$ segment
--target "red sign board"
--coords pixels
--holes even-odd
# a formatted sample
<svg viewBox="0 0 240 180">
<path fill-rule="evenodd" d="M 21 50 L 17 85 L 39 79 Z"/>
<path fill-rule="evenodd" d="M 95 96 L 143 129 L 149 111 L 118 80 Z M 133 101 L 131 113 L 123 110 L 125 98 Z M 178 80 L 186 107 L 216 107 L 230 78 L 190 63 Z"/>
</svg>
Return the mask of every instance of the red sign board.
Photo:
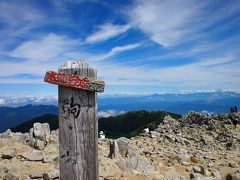
<svg viewBox="0 0 240 180">
<path fill-rule="evenodd" d="M 82 77 L 68 73 L 58 72 L 51 71 L 47 71 L 45 76 L 44 81 L 52 84 L 56 84 L 62 86 L 76 88 L 81 89 L 98 92 L 103 92 L 104 90 L 105 85 L 104 81 L 96 80 L 91 79 L 86 77 Z"/>
</svg>

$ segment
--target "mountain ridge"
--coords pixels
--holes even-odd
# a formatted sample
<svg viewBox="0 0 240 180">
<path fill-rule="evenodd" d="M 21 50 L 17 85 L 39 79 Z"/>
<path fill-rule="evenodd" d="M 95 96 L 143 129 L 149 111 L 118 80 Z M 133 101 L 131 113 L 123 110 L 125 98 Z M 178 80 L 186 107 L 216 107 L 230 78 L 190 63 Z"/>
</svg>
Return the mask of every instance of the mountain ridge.
<svg viewBox="0 0 240 180">
<path fill-rule="evenodd" d="M 117 116 L 113 116 L 106 118 L 103 117 L 98 119 L 99 131 L 104 131 L 108 137 L 115 138 L 123 136 L 128 137 L 136 136 L 137 135 L 142 132 L 142 130 L 146 127 L 150 128 L 151 129 L 155 129 L 163 120 L 166 115 L 170 115 L 172 117 L 177 119 L 181 117 L 181 115 L 163 111 L 149 111 L 142 110 L 138 111 L 131 111 Z M 32 128 L 34 123 L 48 123 L 50 127 L 51 130 L 55 130 L 58 129 L 58 116 L 49 114 L 47 114 L 42 116 L 34 118 L 29 121 L 23 123 L 13 128 L 11 128 L 11 131 L 16 132 L 23 132 L 21 133 L 29 132 L 30 128 Z"/>
</svg>

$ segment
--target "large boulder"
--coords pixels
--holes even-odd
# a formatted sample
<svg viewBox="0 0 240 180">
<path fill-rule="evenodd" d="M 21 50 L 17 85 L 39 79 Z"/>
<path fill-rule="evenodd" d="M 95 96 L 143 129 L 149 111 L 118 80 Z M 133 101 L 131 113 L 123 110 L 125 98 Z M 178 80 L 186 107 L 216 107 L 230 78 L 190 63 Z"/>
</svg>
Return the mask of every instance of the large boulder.
<svg viewBox="0 0 240 180">
<path fill-rule="evenodd" d="M 44 157 L 44 156 L 43 152 L 39 151 L 33 151 L 29 152 L 25 152 L 20 155 L 25 159 L 29 161 L 43 161 Z"/>
<path fill-rule="evenodd" d="M 29 136 L 29 144 L 33 147 L 40 150 L 43 150 L 46 145 L 50 142 L 50 128 L 48 123 L 42 123 L 44 124 L 38 123 L 34 123 L 33 128 L 30 129 Z"/>
</svg>

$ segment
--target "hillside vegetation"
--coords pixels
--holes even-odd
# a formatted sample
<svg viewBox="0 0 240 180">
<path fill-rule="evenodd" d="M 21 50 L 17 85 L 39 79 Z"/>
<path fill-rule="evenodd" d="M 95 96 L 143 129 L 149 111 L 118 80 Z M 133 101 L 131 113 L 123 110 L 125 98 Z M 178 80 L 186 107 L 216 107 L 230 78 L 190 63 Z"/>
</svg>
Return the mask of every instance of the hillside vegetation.
<svg viewBox="0 0 240 180">
<path fill-rule="evenodd" d="M 169 115 L 175 119 L 178 119 L 182 116 L 177 114 L 171 113 L 164 111 L 149 111 L 141 110 L 139 111 L 131 111 L 127 113 L 118 116 L 105 118 L 100 118 L 99 121 L 99 130 L 101 130 L 105 132 L 107 136 L 108 137 L 115 138 L 124 136 L 125 137 L 131 137 L 135 136 L 141 132 L 146 127 L 147 127 L 151 130 L 155 129 L 163 120 L 165 116 L 169 114 Z"/>
<path fill-rule="evenodd" d="M 58 109 L 56 106 L 48 105 L 25 105 L 27 106 L 15 107 L 17 108 L 9 107 L 0 107 L 0 121 L 1 125 L 0 128 L 0 132 L 5 131 L 6 129 L 14 127 L 32 119 L 46 114 L 52 114 L 57 115 L 58 113 Z"/>
<path fill-rule="evenodd" d="M 10 129 L 14 132 L 23 132 L 21 133 L 29 132 L 29 131 L 33 126 L 33 124 L 38 122 L 41 123 L 48 123 L 50 127 L 51 130 L 55 130 L 58 129 L 59 126 L 58 121 L 58 116 L 50 114 L 48 114 L 38 117 L 34 118 L 31 120 L 21 124 L 13 128 Z"/>
<path fill-rule="evenodd" d="M 131 111 L 121 115 L 112 117 L 104 118 L 99 118 L 99 131 L 104 131 L 109 138 L 115 138 L 124 136 L 125 137 L 130 137 L 135 136 L 141 132 L 144 128 L 145 127 L 149 127 L 150 129 L 154 129 L 163 121 L 164 117 L 168 114 L 172 117 L 176 119 L 180 118 L 182 116 L 176 114 L 170 113 L 163 111 L 148 111 L 142 110 L 140 111 Z M 32 125 L 37 122 L 43 123 L 47 122 L 50 126 L 50 129 L 53 130 L 58 129 L 58 116 L 49 114 L 47 114 L 33 119 L 15 127 L 11 129 L 14 132 L 29 132 L 29 129 L 34 126 Z"/>
</svg>

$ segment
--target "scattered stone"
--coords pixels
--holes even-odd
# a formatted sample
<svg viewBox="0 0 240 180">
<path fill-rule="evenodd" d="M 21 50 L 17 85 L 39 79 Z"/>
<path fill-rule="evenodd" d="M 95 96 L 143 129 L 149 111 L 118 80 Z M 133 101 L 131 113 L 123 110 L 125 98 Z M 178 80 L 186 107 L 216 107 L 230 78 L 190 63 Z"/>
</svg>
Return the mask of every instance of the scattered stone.
<svg viewBox="0 0 240 180">
<path fill-rule="evenodd" d="M 196 113 L 192 112 L 177 120 L 171 119 L 171 116 L 165 118 L 164 123 L 160 124 L 157 129 L 151 131 L 151 134 L 146 133 L 130 139 L 124 138 L 120 138 L 115 140 L 107 139 L 99 141 L 99 155 L 100 179 L 146 179 L 158 180 L 161 179 L 176 179 L 181 180 L 190 179 L 211 180 L 220 180 L 229 171 L 228 176 L 234 179 L 239 179 L 240 171 L 235 171 L 239 166 L 240 156 L 238 151 L 240 147 L 240 126 L 234 126 L 229 120 L 228 114 L 221 115 Z M 58 148 L 58 130 L 50 132 L 47 126 L 37 123 L 27 134 L 17 133 L 12 133 L 10 130 L 0 134 L 0 162 L 0 179 L 19 179 L 23 180 L 36 179 L 59 179 L 59 172 L 51 169 L 59 169 Z M 112 159 L 108 157 L 110 148 L 112 148 Z M 240 113 L 238 113 L 230 118 L 240 118 Z M 30 150 L 29 144 L 38 150 Z M 47 168 L 48 172 L 42 173 Z M 112 147 L 108 145 L 111 142 Z"/>
<path fill-rule="evenodd" d="M 194 166 L 193 169 L 194 173 L 199 173 L 203 175 L 204 175 L 204 167 L 202 166 Z"/>
<path fill-rule="evenodd" d="M 235 171 L 233 174 L 233 178 L 234 176 L 236 180 L 240 180 L 240 170 Z"/>
<path fill-rule="evenodd" d="M 42 161 L 44 158 L 43 152 L 39 151 L 33 151 L 31 152 L 26 152 L 21 155 L 23 158 L 29 161 Z"/>
<path fill-rule="evenodd" d="M 160 133 L 156 131 L 150 131 L 151 138 L 155 138 L 160 136 Z"/>
<path fill-rule="evenodd" d="M 185 171 L 190 172 L 192 171 L 192 167 L 187 167 L 185 170 Z"/>
<path fill-rule="evenodd" d="M 0 133 L 0 138 L 7 138 L 11 137 L 13 133 L 12 132 L 10 129 L 8 129 L 2 133 Z"/>
<path fill-rule="evenodd" d="M 166 124 L 172 124 L 176 123 L 176 120 L 169 115 L 166 115 L 164 118 L 163 123 Z"/>
<path fill-rule="evenodd" d="M 16 154 L 16 150 L 7 150 L 3 152 L 2 155 L 2 159 L 12 159 Z"/>
<path fill-rule="evenodd" d="M 202 180 L 203 179 L 203 175 L 202 175 L 198 173 L 190 173 L 190 179 L 198 180 Z"/>
<path fill-rule="evenodd" d="M 32 179 L 36 179 L 41 178 L 43 177 L 43 173 L 39 172 L 34 172 L 30 174 L 30 176 Z"/>
<path fill-rule="evenodd" d="M 3 179 L 6 180 L 19 180 L 19 178 L 11 173 L 7 173 L 5 174 Z"/>
<path fill-rule="evenodd" d="M 9 171 L 10 170 L 6 167 L 3 167 L 3 169 L 4 173 L 8 173 Z"/>
<path fill-rule="evenodd" d="M 48 163 L 53 161 L 58 157 L 55 155 L 46 155 L 44 154 L 43 162 L 46 163 Z"/>
<path fill-rule="evenodd" d="M 141 156 L 134 156 L 127 159 L 126 160 L 126 166 L 128 170 L 132 172 L 133 170 L 137 171 L 146 175 L 152 175 L 156 174 L 156 172 L 154 168 L 147 159 Z"/>
<path fill-rule="evenodd" d="M 115 180 L 115 177 L 113 176 L 107 176 L 102 179 L 104 180 Z"/>
<path fill-rule="evenodd" d="M 212 171 L 212 176 L 216 178 L 217 179 L 222 179 L 222 175 L 220 171 L 215 169 L 213 170 Z"/>
<path fill-rule="evenodd" d="M 184 166 L 188 166 L 192 165 L 188 162 L 184 161 L 180 163 Z"/>
<path fill-rule="evenodd" d="M 55 169 L 56 170 L 49 171 L 43 174 L 43 176 L 44 180 L 49 180 L 59 178 L 60 174 L 59 170 Z"/>
<path fill-rule="evenodd" d="M 237 168 L 238 167 L 238 163 L 234 161 L 230 161 L 229 163 L 228 161 L 228 166 L 233 168 Z"/>
</svg>

